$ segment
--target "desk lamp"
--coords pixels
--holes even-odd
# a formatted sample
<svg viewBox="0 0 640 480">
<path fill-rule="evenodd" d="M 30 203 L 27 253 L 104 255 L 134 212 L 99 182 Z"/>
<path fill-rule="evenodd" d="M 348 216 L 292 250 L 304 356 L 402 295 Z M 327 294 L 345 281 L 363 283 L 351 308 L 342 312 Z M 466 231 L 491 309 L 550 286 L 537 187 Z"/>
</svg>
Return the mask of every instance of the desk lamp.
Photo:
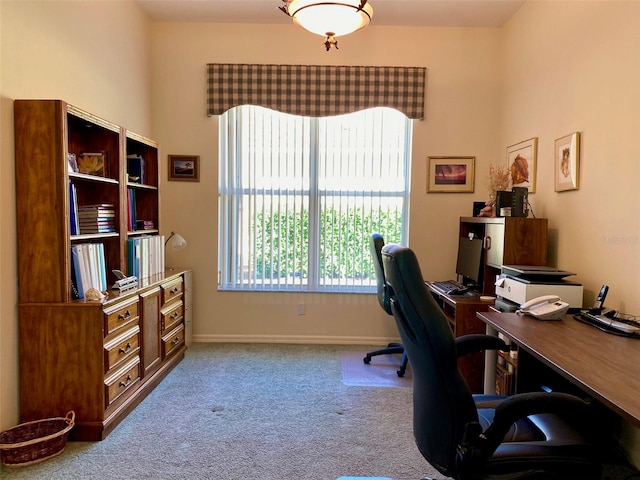
<svg viewBox="0 0 640 480">
<path fill-rule="evenodd" d="M 173 250 L 175 251 L 184 249 L 187 245 L 186 240 L 178 233 L 172 231 L 170 235 L 165 242 L 165 247 L 169 246 Z"/>
<path fill-rule="evenodd" d="M 187 245 L 186 240 L 178 233 L 172 231 L 170 235 L 165 242 L 165 250 L 168 246 L 171 250 L 176 251 L 184 249 Z M 168 270 L 173 270 L 173 267 L 168 267 Z"/>
</svg>

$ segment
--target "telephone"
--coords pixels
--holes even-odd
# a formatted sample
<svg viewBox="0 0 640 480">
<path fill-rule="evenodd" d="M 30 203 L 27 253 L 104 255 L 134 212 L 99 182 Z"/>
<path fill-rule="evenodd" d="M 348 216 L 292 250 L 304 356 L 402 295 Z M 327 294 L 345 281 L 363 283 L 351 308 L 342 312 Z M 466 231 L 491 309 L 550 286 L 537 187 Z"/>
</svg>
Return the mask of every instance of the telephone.
<svg viewBox="0 0 640 480">
<path fill-rule="evenodd" d="M 547 295 L 545 296 L 537 297 L 521 305 L 519 309 L 515 312 L 517 313 L 529 315 L 541 320 L 562 320 L 569 309 L 569 304 L 561 300 L 559 296 L 553 295 Z"/>
</svg>

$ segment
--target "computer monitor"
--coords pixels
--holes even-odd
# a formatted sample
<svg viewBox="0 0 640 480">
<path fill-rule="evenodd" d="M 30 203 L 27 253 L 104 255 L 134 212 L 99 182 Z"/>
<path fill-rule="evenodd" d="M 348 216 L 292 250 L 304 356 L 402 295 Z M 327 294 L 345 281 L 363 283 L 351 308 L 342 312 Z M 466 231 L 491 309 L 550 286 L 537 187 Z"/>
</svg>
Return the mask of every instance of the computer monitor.
<svg viewBox="0 0 640 480">
<path fill-rule="evenodd" d="M 482 282 L 483 270 L 483 261 L 484 243 L 482 238 L 476 238 L 460 237 L 459 241 L 456 270 L 456 273 L 462 277 L 462 283 L 473 289 L 479 288 Z"/>
</svg>

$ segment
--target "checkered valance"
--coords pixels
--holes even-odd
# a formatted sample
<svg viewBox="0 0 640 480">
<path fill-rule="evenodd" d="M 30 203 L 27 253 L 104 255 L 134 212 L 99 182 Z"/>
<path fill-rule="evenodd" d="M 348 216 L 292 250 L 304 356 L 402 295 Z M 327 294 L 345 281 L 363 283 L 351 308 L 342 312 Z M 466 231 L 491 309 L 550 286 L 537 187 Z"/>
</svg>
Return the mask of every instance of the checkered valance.
<svg viewBox="0 0 640 480">
<path fill-rule="evenodd" d="M 399 110 L 411 119 L 422 119 L 424 115 L 426 68 L 418 67 L 334 66 L 305 65 L 207 64 L 208 80 L 207 115 L 218 115 L 235 106 L 246 104 L 256 105 L 291 114 L 314 117 L 337 115 L 374 107 L 389 107 Z"/>
</svg>

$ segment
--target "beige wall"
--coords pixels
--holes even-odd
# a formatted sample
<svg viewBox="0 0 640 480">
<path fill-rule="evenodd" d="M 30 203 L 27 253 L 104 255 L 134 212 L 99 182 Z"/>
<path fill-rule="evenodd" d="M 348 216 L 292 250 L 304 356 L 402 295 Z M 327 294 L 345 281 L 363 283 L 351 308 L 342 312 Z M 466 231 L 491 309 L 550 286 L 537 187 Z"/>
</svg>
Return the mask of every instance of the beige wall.
<svg viewBox="0 0 640 480">
<path fill-rule="evenodd" d="M 0 202 L 0 272 L 0 415 L 0 430 L 18 422 L 17 293 L 13 123 L 13 100 L 17 98 L 52 98 L 65 100 L 94 114 L 148 136 L 152 135 L 151 124 L 148 20 L 133 3 L 126 2 L 4 1 L 0 1 Z M 42 278 L 42 288 L 47 288 L 47 278 Z"/>
<path fill-rule="evenodd" d="M 487 193 L 481 180 L 477 181 L 475 194 L 426 194 L 427 155 L 474 155 L 481 171 L 503 150 L 496 145 L 498 121 L 499 81 L 501 72 L 498 61 L 500 31 L 496 29 L 418 28 L 372 27 L 340 40 L 340 50 L 327 53 L 322 47 L 322 39 L 289 25 L 230 25 L 158 23 L 153 25 L 153 79 L 160 79 L 153 84 L 154 131 L 161 140 L 163 154 L 183 154 L 200 155 L 202 163 L 200 183 L 163 182 L 163 229 L 180 231 L 189 241 L 188 248 L 168 257 L 168 263 L 179 263 L 193 268 L 195 289 L 194 328 L 196 340 L 207 341 L 231 340 L 354 343 L 382 343 L 397 337 L 394 323 L 379 307 L 373 295 L 337 295 L 217 292 L 217 118 L 206 118 L 206 64 L 215 62 L 424 66 L 428 68 L 426 120 L 414 122 L 410 243 L 417 251 L 429 278 L 451 278 L 454 273 L 458 217 L 471 214 L 473 200 L 485 199 Z M 305 304 L 306 315 L 298 315 L 298 304 Z"/>
<path fill-rule="evenodd" d="M 591 304 L 600 285 L 606 282 L 610 287 L 606 306 L 634 314 L 640 314 L 640 297 L 637 292 L 640 281 L 640 217 L 636 210 L 640 197 L 638 186 L 640 163 L 637 143 L 640 121 L 640 2 L 545 2 L 527 2 L 504 28 L 502 42 L 504 91 L 500 102 L 501 122 L 499 145 L 505 146 L 533 137 L 538 137 L 537 192 L 531 196 L 536 215 L 549 218 L 553 260 L 562 268 L 577 272 L 586 290 L 585 305 Z M 554 140 L 579 130 L 582 135 L 579 190 L 556 193 L 554 189 Z M 629 455 L 636 465 L 640 465 L 640 454 L 634 446 L 640 441 L 638 430 L 624 425 L 621 433 Z M 636 375 L 635 366 L 629 365 L 630 375 Z"/>
</svg>

